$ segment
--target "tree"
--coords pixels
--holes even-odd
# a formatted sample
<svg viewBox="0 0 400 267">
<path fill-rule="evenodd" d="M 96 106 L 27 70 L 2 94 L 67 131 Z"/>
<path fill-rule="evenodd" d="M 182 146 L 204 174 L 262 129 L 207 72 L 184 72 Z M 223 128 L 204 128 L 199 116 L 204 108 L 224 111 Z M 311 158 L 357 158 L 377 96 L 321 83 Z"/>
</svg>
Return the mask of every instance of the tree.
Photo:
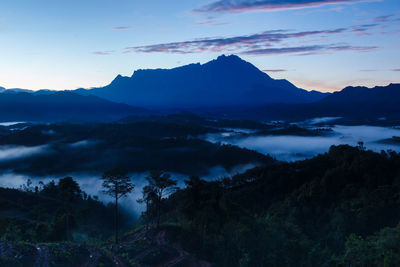
<svg viewBox="0 0 400 267">
<path fill-rule="evenodd" d="M 27 192 L 31 192 L 33 191 L 33 187 L 32 184 L 33 184 L 31 179 L 27 179 L 26 184 L 24 184 L 20 186 L 20 190 Z"/>
<path fill-rule="evenodd" d="M 108 195 L 114 198 L 115 202 L 115 243 L 118 244 L 118 199 L 125 197 L 134 189 L 134 185 L 132 184 L 129 176 L 124 172 L 118 169 L 114 169 L 104 173 L 102 178 L 103 182 L 102 186 L 104 188 L 103 192 Z"/>
<path fill-rule="evenodd" d="M 171 179 L 170 174 L 159 171 L 151 171 L 149 176 L 146 179 L 149 184 L 147 190 L 153 194 L 154 194 L 155 199 L 154 203 L 156 207 L 157 217 L 157 228 L 159 228 L 160 223 L 160 219 L 162 199 L 169 195 L 177 189 L 175 186 L 177 183 L 177 181 Z"/>
<path fill-rule="evenodd" d="M 81 194 L 82 192 L 80 188 L 78 183 L 71 177 L 66 177 L 61 179 L 60 179 L 58 183 L 58 187 L 60 198 L 66 201 L 71 202 L 82 198 Z"/>
<path fill-rule="evenodd" d="M 138 203 L 145 203 L 146 207 L 146 210 L 142 213 L 142 217 L 144 220 L 146 224 L 146 229 L 148 229 L 148 224 L 151 223 L 151 220 L 153 216 L 154 210 L 153 208 L 156 201 L 157 197 L 156 193 L 153 187 L 149 185 L 147 185 L 143 187 L 142 192 L 142 198 L 137 200 Z"/>
<path fill-rule="evenodd" d="M 190 209 L 195 211 L 199 209 L 200 196 L 202 188 L 204 187 L 205 181 L 201 179 L 197 176 L 190 176 L 189 180 L 185 180 L 184 183 L 185 183 L 190 194 L 189 197 L 190 205 Z"/>
<path fill-rule="evenodd" d="M 357 144 L 357 148 L 361 151 L 365 151 L 366 149 L 366 148 L 363 141 L 359 141 Z"/>
<path fill-rule="evenodd" d="M 195 221 L 195 217 L 199 215 L 200 213 L 202 198 L 201 200 L 202 191 L 206 182 L 198 177 L 199 176 L 190 176 L 189 180 L 183 180 L 186 185 L 186 186 L 185 192 L 187 192 L 188 196 L 184 204 L 184 208 L 183 211 L 184 213 L 190 220 Z"/>
<path fill-rule="evenodd" d="M 70 232 L 70 221 L 71 217 L 73 217 L 70 213 L 71 208 L 70 205 L 72 202 L 78 200 L 82 198 L 81 194 L 82 192 L 80 188 L 78 183 L 71 177 L 66 177 L 59 180 L 58 185 L 59 197 L 65 202 L 66 208 L 65 206 L 66 212 L 66 213 L 64 217 L 66 221 L 65 223 L 66 229 L 66 239 L 69 241 L 72 236 Z"/>
</svg>

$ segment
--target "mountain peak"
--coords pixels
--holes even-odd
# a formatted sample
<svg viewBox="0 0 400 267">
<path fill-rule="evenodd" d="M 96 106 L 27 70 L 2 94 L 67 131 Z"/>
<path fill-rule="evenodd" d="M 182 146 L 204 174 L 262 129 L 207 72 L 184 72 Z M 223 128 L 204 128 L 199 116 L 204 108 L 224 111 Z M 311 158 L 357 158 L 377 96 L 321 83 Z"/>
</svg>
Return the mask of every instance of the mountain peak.
<svg viewBox="0 0 400 267">
<path fill-rule="evenodd" d="M 260 76 L 260 74 L 263 78 L 270 77 L 261 71 L 251 63 L 244 60 L 238 56 L 232 54 L 228 55 L 222 54 L 218 58 L 208 62 L 202 65 L 202 66 L 206 68 L 210 68 L 214 71 L 218 72 L 223 71 L 230 71 L 232 75 L 236 75 L 245 76 L 250 74 L 252 77 L 253 75 Z M 253 81 L 256 82 L 257 78 Z"/>
<path fill-rule="evenodd" d="M 204 65 L 208 65 L 206 64 L 211 63 L 228 64 L 233 65 L 247 65 L 255 67 L 252 64 L 244 60 L 238 56 L 233 54 L 229 55 L 221 54 L 223 55 L 218 56 L 217 59 L 216 59 L 204 64 Z"/>
<path fill-rule="evenodd" d="M 112 84 L 118 84 L 123 82 L 124 81 L 129 80 L 129 77 L 123 76 L 120 74 L 118 74 L 111 83 Z"/>
<path fill-rule="evenodd" d="M 224 61 L 229 60 L 231 61 L 236 60 L 245 61 L 238 56 L 233 54 L 229 55 L 221 54 L 223 55 L 217 56 L 219 57 L 215 60 L 218 61 Z"/>
</svg>

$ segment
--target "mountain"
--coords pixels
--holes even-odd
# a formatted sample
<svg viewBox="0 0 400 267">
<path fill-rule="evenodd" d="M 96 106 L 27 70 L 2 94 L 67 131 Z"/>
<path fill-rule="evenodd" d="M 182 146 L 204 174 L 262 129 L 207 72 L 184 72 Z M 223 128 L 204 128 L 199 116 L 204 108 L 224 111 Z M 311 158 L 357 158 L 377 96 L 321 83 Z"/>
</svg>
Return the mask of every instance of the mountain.
<svg viewBox="0 0 400 267">
<path fill-rule="evenodd" d="M 0 93 L 20 93 L 24 92 L 25 93 L 34 93 L 35 91 L 27 89 L 15 88 L 6 89 L 2 87 L 0 87 Z"/>
<path fill-rule="evenodd" d="M 13 118 L 49 118 L 53 120 L 76 119 L 88 120 L 93 119 L 119 119 L 123 115 L 129 116 L 148 115 L 148 112 L 134 107 L 150 108 L 154 110 L 163 110 L 171 113 L 185 110 L 198 115 L 220 117 L 231 119 L 272 120 L 300 120 L 317 117 L 342 117 L 360 121 L 381 120 L 400 120 L 400 84 L 393 84 L 371 88 L 363 87 L 347 87 L 339 92 L 331 93 L 311 92 L 298 88 L 286 80 L 275 80 L 249 63 L 234 55 L 227 56 L 223 55 L 205 64 L 192 64 L 170 69 L 152 69 L 135 71 L 131 77 L 118 76 L 107 86 L 89 89 L 78 89 L 59 93 L 49 90 L 32 91 L 23 89 L 5 89 L 0 86 L 0 99 L 4 104 L 0 109 L 4 111 L 0 118 L 9 121 Z M 30 108 L 30 112 L 25 111 Z"/>
<path fill-rule="evenodd" d="M 400 103 L 400 84 L 390 84 L 387 86 L 377 86 L 373 88 L 361 87 L 347 87 L 340 91 L 332 94 L 326 97 L 319 102 L 322 104 L 364 104 L 366 103 L 376 105 L 391 105 Z"/>
<path fill-rule="evenodd" d="M 79 88 L 76 92 L 86 95 L 95 95 L 109 100 L 137 106 L 156 108 L 185 108 L 237 106 L 258 106 L 273 103 L 308 103 L 320 100 L 326 95 L 317 91 L 310 92 L 298 88 L 286 80 L 275 80 L 249 63 L 234 55 L 228 56 L 223 55 L 205 64 L 193 64 L 171 69 L 152 69 L 135 71 L 131 77 L 125 77 L 118 75 L 108 86 L 86 90 Z"/>
<path fill-rule="evenodd" d="M 0 121 L 59 121 L 63 120 L 74 121 L 104 121 L 118 119 L 131 115 L 143 115 L 150 114 L 145 110 L 140 108 L 136 108 L 125 104 L 115 103 L 93 96 L 83 96 L 72 92 L 64 91 L 48 94 L 35 94 L 23 92 L 19 93 L 15 92 L 4 92 L 0 94 Z"/>
<path fill-rule="evenodd" d="M 291 104 L 269 105 L 241 110 L 240 112 L 230 113 L 231 116 L 244 118 L 271 119 L 275 120 L 280 119 L 299 120 L 317 117 L 341 117 L 354 120 L 363 121 L 371 121 L 400 120 L 400 84 L 391 84 L 387 86 L 378 86 L 373 88 L 361 87 L 347 87 L 340 91 L 329 95 L 317 102 L 305 104 Z"/>
</svg>

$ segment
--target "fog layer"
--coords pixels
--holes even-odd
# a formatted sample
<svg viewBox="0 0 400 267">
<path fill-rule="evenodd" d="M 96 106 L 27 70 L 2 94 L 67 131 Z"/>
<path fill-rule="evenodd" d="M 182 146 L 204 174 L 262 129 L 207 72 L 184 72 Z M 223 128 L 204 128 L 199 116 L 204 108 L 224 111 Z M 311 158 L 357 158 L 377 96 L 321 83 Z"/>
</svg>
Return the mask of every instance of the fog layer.
<svg viewBox="0 0 400 267">
<path fill-rule="evenodd" d="M 332 128 L 333 133 L 325 136 L 297 136 L 293 135 L 277 136 L 268 135 L 262 136 L 249 136 L 243 137 L 238 133 L 234 133 L 210 134 L 205 137 L 206 141 L 217 142 L 236 145 L 240 147 L 251 149 L 265 154 L 269 154 L 279 160 L 288 161 L 294 161 L 309 158 L 321 153 L 327 152 L 332 145 L 348 144 L 354 146 L 360 141 L 364 142 L 366 148 L 374 151 L 389 150 L 400 151 L 400 146 L 393 144 L 385 144 L 380 142 L 381 140 L 391 138 L 394 136 L 400 136 L 400 129 L 388 127 L 366 126 L 347 126 L 337 125 Z"/>
<path fill-rule="evenodd" d="M 58 182 L 58 180 L 67 176 L 70 176 L 77 181 L 83 191 L 92 196 L 96 196 L 104 203 L 113 202 L 112 198 L 102 192 L 102 173 L 96 173 L 89 174 L 81 173 L 74 173 L 62 175 L 40 177 L 31 175 L 19 174 L 9 171 L 0 173 L 0 187 L 20 189 L 24 184 L 25 186 L 30 179 L 32 183 L 31 188 L 38 186 L 40 181 L 46 183 L 53 181 Z M 149 175 L 149 172 L 143 172 L 141 173 L 133 173 L 129 174 L 135 187 L 131 194 L 120 201 L 121 207 L 132 215 L 137 216 L 144 210 L 144 205 L 136 202 L 142 197 L 142 189 L 147 183 L 146 177 Z M 217 166 L 210 168 L 207 175 L 201 177 L 202 179 L 210 181 L 232 176 L 236 174 L 241 173 L 256 166 L 256 164 L 244 164 L 233 168 L 229 171 L 220 166 Z M 169 172 L 172 178 L 178 182 L 177 187 L 185 187 L 184 180 L 188 179 L 188 176 L 182 174 Z"/>
<path fill-rule="evenodd" d="M 31 147 L 21 146 L 0 146 L 0 162 L 3 161 L 9 161 L 22 158 L 29 157 L 47 152 L 48 145 L 43 145 L 41 146 L 35 146 Z"/>
</svg>

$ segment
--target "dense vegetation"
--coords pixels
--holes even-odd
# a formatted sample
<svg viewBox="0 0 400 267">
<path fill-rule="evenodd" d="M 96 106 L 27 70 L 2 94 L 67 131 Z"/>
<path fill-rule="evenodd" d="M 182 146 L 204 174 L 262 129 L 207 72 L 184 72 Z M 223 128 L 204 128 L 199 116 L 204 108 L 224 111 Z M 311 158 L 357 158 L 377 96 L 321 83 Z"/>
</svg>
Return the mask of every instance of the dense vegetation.
<svg viewBox="0 0 400 267">
<path fill-rule="evenodd" d="M 113 205 L 106 206 L 96 198 L 88 195 L 80 189 L 79 185 L 70 177 L 66 177 L 56 182 L 52 181 L 46 184 L 40 183 L 40 185 L 33 187 L 30 181 L 19 190 L 0 188 L 0 235 L 4 240 L 13 241 L 48 242 L 78 240 L 86 242 L 90 240 L 100 240 L 108 238 L 113 232 L 112 230 L 114 222 L 114 212 Z M 124 217 L 125 227 L 129 221 L 126 215 L 120 215 Z"/>
<path fill-rule="evenodd" d="M 209 118 L 197 116 L 190 113 L 180 113 L 176 114 L 172 114 L 164 116 L 131 116 L 120 120 L 119 122 L 123 123 L 146 122 L 156 122 L 180 124 L 192 124 L 204 127 L 213 128 L 238 128 L 251 129 L 262 130 L 269 129 L 273 128 L 273 125 L 260 122 L 253 120 L 233 120 L 218 118 Z"/>
<path fill-rule="evenodd" d="M 256 152 L 228 145 L 214 144 L 198 138 L 196 136 L 221 131 L 216 128 L 203 126 L 193 123 L 147 122 L 136 122 L 125 124 L 118 123 L 104 124 L 61 124 L 39 125 L 20 125 L 15 131 L 16 126 L 5 128 L 0 133 L 0 144 L 8 147 L 17 146 L 23 146 L 40 150 L 33 156 L 23 157 L 0 161 L 0 170 L 12 170 L 16 172 L 38 175 L 61 174 L 76 172 L 102 172 L 115 167 L 121 167 L 130 172 L 140 172 L 154 169 L 158 169 L 187 174 L 206 174 L 211 167 L 220 166 L 229 169 L 241 164 L 273 162 L 271 158 Z"/>
<path fill-rule="evenodd" d="M 255 168 L 234 177 L 207 182 L 193 175 L 185 181 L 186 187 L 179 189 L 174 187 L 176 183 L 166 172 L 151 172 L 147 184 L 143 189 L 143 198 L 138 200 L 146 206 L 139 223 L 143 227 L 126 234 L 128 218 L 122 213 L 120 219 L 123 233 L 118 249 L 110 248 L 113 232 L 113 205 L 106 206 L 82 192 L 73 179 L 67 178 L 34 188 L 27 184 L 22 190 L 1 189 L 0 216 L 1 234 L 0 250 L 15 243 L 14 250 L 25 251 L 30 246 L 20 241 L 35 242 L 68 242 L 45 246 L 51 251 L 53 260 L 58 258 L 56 249 L 65 248 L 72 253 L 62 257 L 69 263 L 75 254 L 74 263 L 93 254 L 96 249 L 92 247 L 78 247 L 74 244 L 96 240 L 102 250 L 96 254 L 106 266 L 115 266 L 115 258 L 129 266 L 143 266 L 150 265 L 169 266 L 173 263 L 184 265 L 205 266 L 210 263 L 216 266 L 400 266 L 400 154 L 391 151 L 378 153 L 366 151 L 361 142 L 358 147 L 343 146 L 332 146 L 329 152 L 307 160 L 290 163 L 274 162 Z"/>
<path fill-rule="evenodd" d="M 250 170 L 243 174 L 217 182 L 206 182 L 193 177 L 187 182 L 187 188 L 179 191 L 169 197 L 165 203 L 164 220 L 190 230 L 190 234 L 181 236 L 182 242 L 186 242 L 196 252 L 219 266 L 386 266 L 400 266 L 400 155 L 392 152 L 379 154 L 369 151 L 365 151 L 363 147 L 333 146 L 328 153 L 303 161 L 292 163 L 279 163 Z"/>
</svg>

